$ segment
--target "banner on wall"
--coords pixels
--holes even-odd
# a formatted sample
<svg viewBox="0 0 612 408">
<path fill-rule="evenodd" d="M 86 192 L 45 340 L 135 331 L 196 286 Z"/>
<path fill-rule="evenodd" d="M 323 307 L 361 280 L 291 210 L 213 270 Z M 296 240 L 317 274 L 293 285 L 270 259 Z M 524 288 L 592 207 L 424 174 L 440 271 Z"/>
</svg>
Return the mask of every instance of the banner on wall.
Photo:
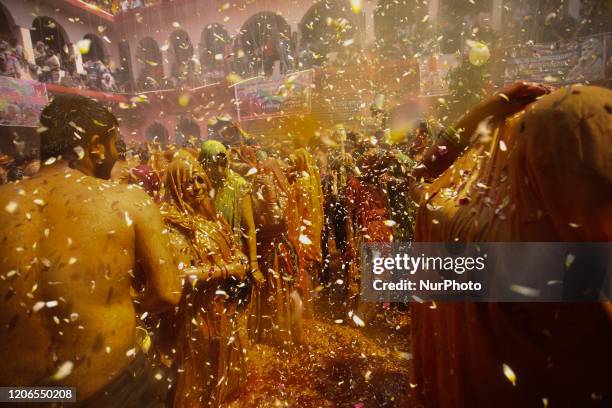
<svg viewBox="0 0 612 408">
<path fill-rule="evenodd" d="M 420 96 L 426 97 L 443 95 L 449 93 L 447 75 L 450 69 L 458 65 L 457 57 L 453 54 L 433 54 L 435 55 L 426 56 L 419 58 L 419 76 Z"/>
<path fill-rule="evenodd" d="M 0 76 L 0 125 L 10 126 L 37 127 L 40 115 L 42 111 L 48 102 L 47 92 L 44 84 L 36 81 L 24 80 Z"/>
<path fill-rule="evenodd" d="M 305 114 L 311 112 L 312 86 L 315 73 L 312 69 L 286 75 L 276 79 L 257 77 L 238 83 L 234 85 L 238 121 L 247 121 L 257 119 L 262 119 L 299 114 Z"/>
<path fill-rule="evenodd" d="M 516 49 L 507 61 L 505 76 L 506 82 L 513 82 L 517 80 L 532 82 L 560 84 L 565 84 L 589 81 L 597 81 L 606 79 L 607 43 L 609 35 L 596 35 L 578 39 L 577 41 L 571 41 L 529 45 Z"/>
</svg>

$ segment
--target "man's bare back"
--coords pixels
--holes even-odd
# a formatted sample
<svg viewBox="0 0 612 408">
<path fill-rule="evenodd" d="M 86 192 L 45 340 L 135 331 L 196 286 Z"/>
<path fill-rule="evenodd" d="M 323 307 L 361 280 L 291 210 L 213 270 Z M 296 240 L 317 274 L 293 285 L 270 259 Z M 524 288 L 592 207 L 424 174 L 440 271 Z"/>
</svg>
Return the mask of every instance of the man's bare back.
<svg viewBox="0 0 612 408">
<path fill-rule="evenodd" d="M 180 293 L 176 270 L 167 247 L 160 214 L 148 195 L 138 188 L 112 184 L 108 181 L 87 176 L 61 162 L 44 167 L 39 174 L 27 181 L 0 187 L 0 294 L 3 303 L 0 309 L 0 385 L 28 385 L 59 384 L 77 387 L 77 397 L 79 401 L 102 388 L 127 367 L 137 352 L 135 337 L 136 316 L 133 303 L 134 281 L 147 281 L 145 302 L 161 306 L 177 303 Z"/>
</svg>

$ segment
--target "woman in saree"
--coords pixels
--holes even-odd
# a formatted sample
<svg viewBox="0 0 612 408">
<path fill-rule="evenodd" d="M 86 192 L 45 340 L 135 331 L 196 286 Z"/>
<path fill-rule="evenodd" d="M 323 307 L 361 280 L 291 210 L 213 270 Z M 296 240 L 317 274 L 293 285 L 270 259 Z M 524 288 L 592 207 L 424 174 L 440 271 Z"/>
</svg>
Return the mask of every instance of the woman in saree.
<svg viewBox="0 0 612 408">
<path fill-rule="evenodd" d="M 301 342 L 301 300 L 294 288 L 298 262 L 296 253 L 293 246 L 289 241 L 287 224 L 288 214 L 296 211 L 289 201 L 290 185 L 277 160 L 272 158 L 264 158 L 259 154 L 263 160 L 257 164 L 257 172 L 252 177 L 252 199 L 255 224 L 257 229 L 257 239 L 259 266 L 265 278 L 263 282 L 253 287 L 250 301 L 248 326 L 250 339 L 255 342 L 282 345 L 288 345 Z"/>
<path fill-rule="evenodd" d="M 257 281 L 262 281 L 263 277 L 259 269 L 257 257 L 257 245 L 249 183 L 241 176 L 231 169 L 227 149 L 223 144 L 215 140 L 207 140 L 202 145 L 199 158 L 200 162 L 211 179 L 214 193 L 213 198 L 215 210 L 224 217 L 232 230 L 235 241 L 241 244 L 250 261 L 250 275 Z"/>
<path fill-rule="evenodd" d="M 166 171 L 165 185 L 167 193 L 166 200 L 161 207 L 162 214 L 168 227 L 179 267 L 185 276 L 182 296 L 173 328 L 174 340 L 171 344 L 176 351 L 173 357 L 177 373 L 174 394 L 174 406 L 186 407 L 219 406 L 229 395 L 240 387 L 245 375 L 245 364 L 239 336 L 236 329 L 233 308 L 228 304 L 224 284 L 230 280 L 238 281 L 244 277 L 248 264 L 247 259 L 233 239 L 233 235 L 226 221 L 215 212 L 210 196 L 212 184 L 196 159 L 189 153 L 179 152 L 170 163 Z"/>
<path fill-rule="evenodd" d="M 389 243 L 394 241 L 394 227 L 395 223 L 391 221 L 391 209 L 387 184 L 391 184 L 392 177 L 389 173 L 395 160 L 392 154 L 376 148 L 371 148 L 357 161 L 357 168 L 360 174 L 352 174 L 348 180 L 346 192 L 346 204 L 347 212 L 345 223 L 347 246 L 345 256 L 348 264 L 347 281 L 349 304 L 355 308 L 361 318 L 367 321 L 373 317 L 376 312 L 376 305 L 372 303 L 365 303 L 360 301 L 361 284 L 361 273 L 360 268 L 362 255 L 361 250 L 363 243 Z"/>
<path fill-rule="evenodd" d="M 313 296 L 314 290 L 318 285 L 319 271 L 322 266 L 322 250 L 321 241 L 324 222 L 323 196 L 320 173 L 314 162 L 314 158 L 303 148 L 299 148 L 289 158 L 291 166 L 290 172 L 291 190 L 289 194 L 290 207 L 296 209 L 288 214 L 288 225 L 289 239 L 296 249 L 298 256 L 298 268 L 297 285 L 301 292 L 304 302 L 306 317 L 313 316 Z"/>
<path fill-rule="evenodd" d="M 430 149 L 416 174 L 417 180 L 434 180 L 413 190 L 421 198 L 414 240 L 426 242 L 608 242 L 612 240 L 612 131 L 611 110 L 612 90 L 576 85 L 560 89 L 548 95 L 544 87 L 518 83 L 483 101 L 469 112 Z M 611 398 L 609 369 L 612 358 L 612 309 L 608 298 L 599 303 L 462 303 L 412 304 L 412 342 L 414 349 L 410 380 L 415 403 L 429 407 L 608 406 Z M 488 118 L 488 130 L 479 124 Z"/>
</svg>

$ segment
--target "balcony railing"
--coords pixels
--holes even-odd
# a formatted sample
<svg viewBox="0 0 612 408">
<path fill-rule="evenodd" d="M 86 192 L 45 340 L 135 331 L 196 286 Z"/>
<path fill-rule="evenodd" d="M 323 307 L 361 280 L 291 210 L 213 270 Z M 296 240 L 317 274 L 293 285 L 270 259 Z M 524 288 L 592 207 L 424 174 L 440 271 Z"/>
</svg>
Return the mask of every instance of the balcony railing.
<svg viewBox="0 0 612 408">
<path fill-rule="evenodd" d="M 63 0 L 72 5 L 97 15 L 100 17 L 110 21 L 114 21 L 114 16 L 123 13 L 159 4 L 162 0 Z"/>
</svg>

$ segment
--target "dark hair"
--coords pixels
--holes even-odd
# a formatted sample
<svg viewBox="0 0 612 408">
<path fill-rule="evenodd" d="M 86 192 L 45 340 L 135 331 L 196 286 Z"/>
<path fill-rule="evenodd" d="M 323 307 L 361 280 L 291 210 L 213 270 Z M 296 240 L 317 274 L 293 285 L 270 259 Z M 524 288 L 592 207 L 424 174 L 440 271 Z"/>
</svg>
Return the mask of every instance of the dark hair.
<svg viewBox="0 0 612 408">
<path fill-rule="evenodd" d="M 118 138 L 115 143 L 118 154 L 118 159 L 121 160 L 126 160 L 127 146 L 125 142 L 122 138 Z"/>
<path fill-rule="evenodd" d="M 89 145 L 90 140 L 93 135 L 99 135 L 103 143 L 108 143 L 112 130 L 118 127 L 118 121 L 110 111 L 98 102 L 86 97 L 74 95 L 61 95 L 55 97 L 51 103 L 41 113 L 40 122 L 46 129 L 41 133 L 40 150 L 41 161 L 44 161 L 51 157 L 74 155 L 74 149 L 78 146 L 85 147 Z"/>
<path fill-rule="evenodd" d="M 145 145 L 144 147 L 139 148 L 138 153 L 140 164 L 147 164 L 149 159 L 149 154 L 148 150 Z"/>
<path fill-rule="evenodd" d="M 12 163 L 7 172 L 7 179 L 10 183 L 11 182 L 17 181 L 23 179 L 24 173 L 24 169 L 22 164 L 20 164 Z"/>
</svg>

